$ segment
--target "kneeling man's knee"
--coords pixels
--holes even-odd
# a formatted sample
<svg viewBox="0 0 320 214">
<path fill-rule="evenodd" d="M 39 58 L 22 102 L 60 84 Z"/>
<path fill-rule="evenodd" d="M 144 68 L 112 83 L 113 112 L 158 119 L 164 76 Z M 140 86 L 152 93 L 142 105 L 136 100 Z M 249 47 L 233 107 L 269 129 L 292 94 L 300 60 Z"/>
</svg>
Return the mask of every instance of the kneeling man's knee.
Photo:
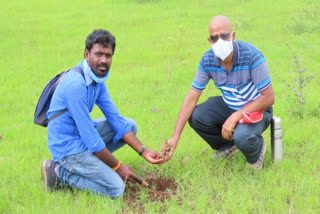
<svg viewBox="0 0 320 214">
<path fill-rule="evenodd" d="M 118 181 L 116 186 L 114 186 L 114 187 L 111 194 L 110 193 L 111 198 L 115 198 L 120 197 L 123 195 L 125 188 L 125 184 L 122 180 L 121 178 L 121 182 L 119 179 L 119 183 Z"/>
<path fill-rule="evenodd" d="M 256 135 L 250 134 L 245 133 L 235 132 L 233 136 L 233 139 L 238 149 L 242 151 L 249 151 L 255 148 L 258 144 L 257 139 L 258 139 Z"/>
</svg>

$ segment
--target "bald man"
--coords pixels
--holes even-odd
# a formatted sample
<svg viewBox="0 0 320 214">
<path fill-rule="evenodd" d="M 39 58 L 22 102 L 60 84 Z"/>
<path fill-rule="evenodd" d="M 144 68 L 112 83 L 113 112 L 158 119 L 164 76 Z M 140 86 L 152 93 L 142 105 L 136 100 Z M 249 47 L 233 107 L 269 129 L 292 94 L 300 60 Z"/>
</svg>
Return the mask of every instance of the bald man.
<svg viewBox="0 0 320 214">
<path fill-rule="evenodd" d="M 265 59 L 262 53 L 256 48 L 252 44 L 242 41 L 235 40 L 236 33 L 232 31 L 232 27 L 228 18 L 222 15 L 218 15 L 213 18 L 209 24 L 209 35 L 208 40 L 211 47 L 202 57 L 198 66 L 192 86 L 185 99 L 179 113 L 175 129 L 172 137 L 162 144 L 162 153 L 169 156 L 171 158 L 175 150 L 184 127 L 188 120 L 190 126 L 216 151 L 213 155 L 213 159 L 229 159 L 236 153 L 241 151 L 246 158 L 247 166 L 256 169 L 261 169 L 263 165 L 264 157 L 266 150 L 266 146 L 261 133 L 269 126 L 272 116 L 272 106 L 274 102 L 274 94 L 268 69 Z M 203 103 L 197 105 L 200 96 L 211 78 L 215 85 L 221 92 L 223 96 L 217 96 L 211 97 Z M 249 116 L 252 120 L 242 120 L 244 115 Z"/>
</svg>

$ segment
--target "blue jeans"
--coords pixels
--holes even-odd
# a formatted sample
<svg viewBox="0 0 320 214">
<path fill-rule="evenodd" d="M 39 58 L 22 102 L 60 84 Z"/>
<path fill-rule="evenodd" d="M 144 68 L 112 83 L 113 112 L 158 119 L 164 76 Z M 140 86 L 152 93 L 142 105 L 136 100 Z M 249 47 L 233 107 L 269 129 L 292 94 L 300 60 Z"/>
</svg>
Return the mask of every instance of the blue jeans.
<svg viewBox="0 0 320 214">
<path fill-rule="evenodd" d="M 217 96 L 215 97 L 210 97 L 207 101 L 196 106 L 189 120 L 190 125 L 213 149 L 218 150 L 224 150 L 229 148 L 235 144 L 240 151 L 245 155 L 247 162 L 251 163 L 255 163 L 259 158 L 260 153 L 262 149 L 263 138 L 261 135 L 265 129 L 269 126 L 272 118 L 272 107 L 269 107 L 263 114 L 263 119 L 255 124 L 238 124 L 236 128 L 231 141 L 224 140 L 221 134 L 223 124 L 231 114 L 235 112 L 226 105 L 221 96 Z"/>
<path fill-rule="evenodd" d="M 98 194 L 111 197 L 112 198 L 120 197 L 124 192 L 125 186 L 124 182 L 120 176 L 110 167 L 93 154 L 90 154 L 88 150 L 83 151 L 83 152 L 66 156 L 62 158 L 59 162 L 60 166 L 58 168 L 58 177 L 60 181 L 63 185 L 68 185 L 72 187 L 84 190 L 88 190 L 94 193 L 94 194 Z M 100 124 L 96 128 L 106 145 L 106 148 L 111 152 L 113 152 L 125 145 L 125 142 L 121 140 L 115 144 L 113 144 L 112 140 L 115 135 L 110 125 L 105 118 L 100 118 L 95 120 Z M 134 120 L 126 118 L 130 125 L 133 133 L 136 134 L 137 130 L 137 126 Z"/>
</svg>

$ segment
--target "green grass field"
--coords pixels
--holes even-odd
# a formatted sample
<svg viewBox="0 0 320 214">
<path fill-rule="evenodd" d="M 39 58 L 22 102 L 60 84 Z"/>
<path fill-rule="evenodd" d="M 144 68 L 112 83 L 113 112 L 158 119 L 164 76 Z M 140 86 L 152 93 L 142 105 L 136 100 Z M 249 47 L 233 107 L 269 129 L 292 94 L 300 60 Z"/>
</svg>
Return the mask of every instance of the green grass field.
<svg viewBox="0 0 320 214">
<path fill-rule="evenodd" d="M 318 153 L 320 149 L 320 75 L 318 71 L 320 67 L 320 1 L 278 0 L 265 1 L 251 0 L 185 0 L 171 1 L 167 0 L 61 1 L 18 0 L 1 2 L 0 25 L 1 79 L 0 98 L 0 134 L 4 135 L 0 143 L 0 213 L 126 213 L 143 211 L 149 213 L 320 213 L 320 157 Z M 136 174 L 154 173 L 175 179 L 179 185 L 175 196 L 163 203 L 148 200 L 144 189 L 135 204 L 143 204 L 144 209 L 134 209 L 122 198 L 115 200 L 98 196 L 82 191 L 71 192 L 66 189 L 52 193 L 44 191 L 40 168 L 42 160 L 51 158 L 46 142 L 46 129 L 33 124 L 33 113 L 40 94 L 47 81 L 58 73 L 72 67 L 83 59 L 85 37 L 94 29 L 105 28 L 117 37 L 117 46 L 113 60 L 110 77 L 106 82 L 112 98 L 123 116 L 134 118 L 138 125 L 138 137 L 148 148 L 159 150 L 164 139 L 171 137 L 180 107 L 192 83 L 200 58 L 210 47 L 207 41 L 208 33 L 207 29 L 210 19 L 219 13 L 228 16 L 236 33 L 236 39 L 250 42 L 262 51 L 268 63 L 276 97 L 273 114 L 282 118 L 284 161 L 277 163 L 271 162 L 270 129 L 264 133 L 267 145 L 264 170 L 253 171 L 245 167 L 245 157 L 240 153 L 230 160 L 214 162 L 211 158 L 213 151 L 187 124 L 171 161 L 161 166 L 150 165 L 128 147 L 116 152 L 115 156 L 134 170 Z M 301 109 L 297 102 L 298 98 L 282 80 L 284 79 L 295 87 L 298 74 L 288 44 L 299 60 L 304 71 L 303 78 L 314 75 L 303 91 L 305 102 Z M 200 102 L 220 93 L 211 82 L 200 98 Z M 96 108 L 92 113 L 92 118 L 102 117 L 102 113 Z M 181 161 L 186 157 L 190 158 L 187 163 Z"/>
</svg>

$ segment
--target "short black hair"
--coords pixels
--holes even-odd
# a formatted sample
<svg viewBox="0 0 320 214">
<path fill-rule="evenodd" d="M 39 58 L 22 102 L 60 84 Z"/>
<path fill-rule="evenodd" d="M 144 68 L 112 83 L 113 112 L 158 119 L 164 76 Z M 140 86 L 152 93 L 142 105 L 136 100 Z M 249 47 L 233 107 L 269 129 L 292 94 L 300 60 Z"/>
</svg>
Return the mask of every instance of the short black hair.
<svg viewBox="0 0 320 214">
<path fill-rule="evenodd" d="M 116 40 L 114 36 L 108 31 L 103 29 L 99 29 L 95 30 L 90 34 L 87 37 L 85 43 L 85 50 L 87 50 L 90 52 L 94 44 L 98 44 L 96 43 L 103 45 L 104 47 L 111 46 L 112 48 L 112 54 L 114 54 L 116 45 Z"/>
</svg>

